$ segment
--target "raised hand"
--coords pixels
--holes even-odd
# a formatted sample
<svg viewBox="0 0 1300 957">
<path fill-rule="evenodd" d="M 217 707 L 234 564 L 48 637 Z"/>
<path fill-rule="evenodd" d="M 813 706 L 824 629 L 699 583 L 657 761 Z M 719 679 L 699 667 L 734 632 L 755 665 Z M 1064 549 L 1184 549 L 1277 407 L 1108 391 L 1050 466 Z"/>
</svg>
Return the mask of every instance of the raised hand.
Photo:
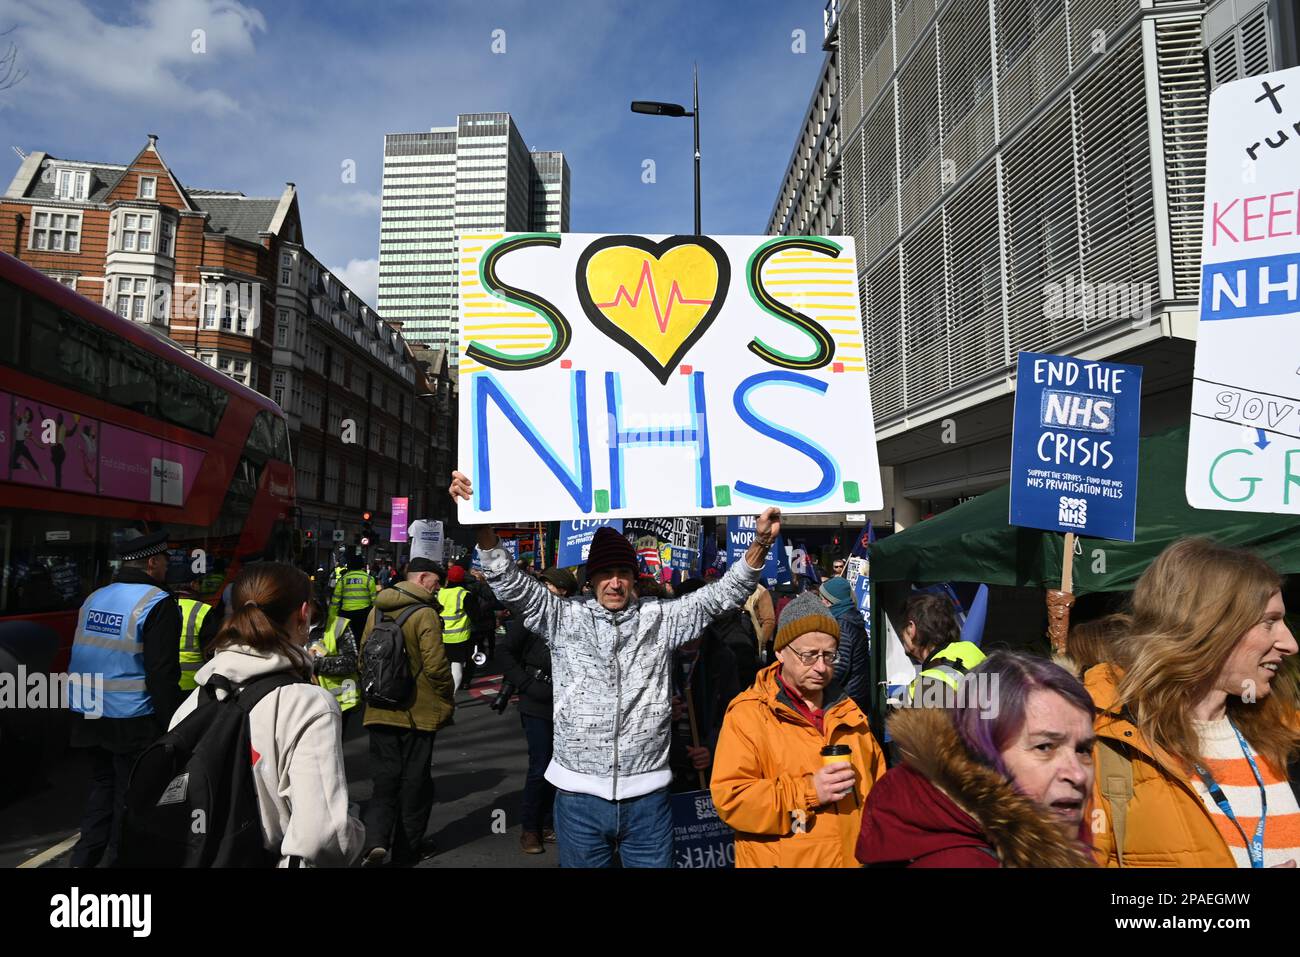
<svg viewBox="0 0 1300 957">
<path fill-rule="evenodd" d="M 454 500 L 458 499 L 469 501 L 472 497 L 472 484 L 469 478 L 458 471 L 453 471 L 451 484 L 449 488 L 449 493 Z"/>
<path fill-rule="evenodd" d="M 781 527 L 781 513 L 778 507 L 769 507 L 757 518 L 756 529 L 756 540 L 766 545 L 771 545 L 780 533 Z"/>
</svg>

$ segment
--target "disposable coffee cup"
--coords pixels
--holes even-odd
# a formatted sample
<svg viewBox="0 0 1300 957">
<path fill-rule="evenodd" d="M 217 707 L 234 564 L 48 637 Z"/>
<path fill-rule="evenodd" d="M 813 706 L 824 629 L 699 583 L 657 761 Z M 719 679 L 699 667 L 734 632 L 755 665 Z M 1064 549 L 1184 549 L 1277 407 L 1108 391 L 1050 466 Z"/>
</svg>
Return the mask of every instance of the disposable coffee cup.
<svg viewBox="0 0 1300 957">
<path fill-rule="evenodd" d="M 851 764 L 852 749 L 846 744 L 824 746 L 821 751 L 823 766 L 846 763 Z M 854 807 L 860 806 L 855 789 L 852 793 Z"/>
<path fill-rule="evenodd" d="M 850 746 L 842 744 L 837 745 L 829 745 L 822 748 L 820 753 L 822 758 L 823 766 L 842 763 L 851 763 L 851 756 L 852 752 Z"/>
</svg>

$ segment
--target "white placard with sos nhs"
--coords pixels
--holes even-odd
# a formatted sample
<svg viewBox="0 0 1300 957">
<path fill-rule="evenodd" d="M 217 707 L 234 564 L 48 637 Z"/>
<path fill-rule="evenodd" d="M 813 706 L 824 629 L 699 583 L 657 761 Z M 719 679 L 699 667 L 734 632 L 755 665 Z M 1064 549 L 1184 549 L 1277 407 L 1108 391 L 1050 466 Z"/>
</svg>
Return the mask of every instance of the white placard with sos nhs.
<svg viewBox="0 0 1300 957">
<path fill-rule="evenodd" d="M 1009 524 L 1125 541 L 1134 541 L 1137 497 L 1141 366 L 1079 360 L 1069 357 L 1023 352 L 1019 354 L 1014 420 Z"/>
</svg>

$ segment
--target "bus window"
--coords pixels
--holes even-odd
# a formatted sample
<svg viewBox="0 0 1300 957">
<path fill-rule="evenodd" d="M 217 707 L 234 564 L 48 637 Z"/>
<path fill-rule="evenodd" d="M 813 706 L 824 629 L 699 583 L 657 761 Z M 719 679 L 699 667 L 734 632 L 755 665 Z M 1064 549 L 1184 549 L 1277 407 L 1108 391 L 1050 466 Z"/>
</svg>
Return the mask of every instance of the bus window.
<svg viewBox="0 0 1300 957">
<path fill-rule="evenodd" d="M 189 565 L 192 579 L 199 582 L 199 597 L 209 602 L 220 594 L 226 573 L 234 557 L 239 534 L 219 535 L 219 525 L 210 529 L 199 526 L 168 524 L 169 543 L 177 553 L 183 553 L 185 562 Z"/>
<path fill-rule="evenodd" d="M 157 393 L 162 363 L 153 355 L 138 349 L 124 340 L 111 340 L 107 344 L 107 378 L 105 384 L 104 398 L 113 403 L 153 417 L 158 414 Z"/>
<path fill-rule="evenodd" d="M 216 433 L 230 397 L 224 390 L 143 349 L 110 334 L 78 316 L 62 310 L 7 283 L 0 283 L 0 361 L 65 387 L 212 437 Z M 20 307 L 23 311 L 22 322 L 6 322 Z"/>
<path fill-rule="evenodd" d="M 0 613 L 15 614 L 76 610 L 93 590 L 109 582 L 111 572 L 108 561 L 108 522 L 93 517 L 39 512 L 2 511 L 0 515 L 0 553 L 4 560 L 3 585 L 0 589 Z"/>
<path fill-rule="evenodd" d="M 284 521 L 277 521 L 273 526 L 266 551 L 268 559 L 294 564 L 295 555 L 293 549 L 293 528 L 290 522 Z"/>
<path fill-rule="evenodd" d="M 211 436 L 215 435 L 228 401 L 228 395 L 219 389 L 188 373 L 173 363 L 163 362 L 161 367 L 158 380 L 160 413 L 164 419 L 176 425 Z"/>
<path fill-rule="evenodd" d="M 275 455 L 277 459 L 287 464 L 292 464 L 292 454 L 285 420 L 276 416 L 270 416 L 273 421 L 273 428 Z M 270 413 L 263 412 L 262 415 L 270 415 Z"/>
<path fill-rule="evenodd" d="M 27 331 L 25 370 L 60 385 L 94 396 L 101 395 L 105 371 L 104 360 L 107 336 L 98 327 L 79 321 L 50 304 L 29 295 L 24 295 L 24 321 L 22 325 Z"/>
<path fill-rule="evenodd" d="M 260 461 L 271 458 L 291 464 L 291 458 L 286 427 L 282 419 L 267 411 L 261 411 L 255 417 L 245 449 L 257 454 L 256 458 Z"/>
<path fill-rule="evenodd" d="M 19 358 L 19 332 L 20 326 L 19 315 L 20 299 L 18 287 L 6 281 L 0 280 L 0 363 L 17 366 Z"/>
</svg>

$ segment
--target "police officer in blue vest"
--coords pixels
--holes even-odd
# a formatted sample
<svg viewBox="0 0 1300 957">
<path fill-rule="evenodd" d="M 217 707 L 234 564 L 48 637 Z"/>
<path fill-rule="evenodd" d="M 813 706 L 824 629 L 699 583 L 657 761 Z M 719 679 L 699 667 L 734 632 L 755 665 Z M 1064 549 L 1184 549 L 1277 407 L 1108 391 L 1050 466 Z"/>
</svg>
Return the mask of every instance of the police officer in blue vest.
<svg viewBox="0 0 1300 957">
<path fill-rule="evenodd" d="M 136 757 L 166 730 L 172 714 L 182 701 L 178 651 L 183 621 L 176 600 L 163 588 L 168 568 L 166 530 L 143 535 L 132 529 L 115 534 L 115 553 L 122 564 L 113 582 L 91 594 L 80 609 L 68 671 L 72 682 L 68 704 L 75 713 L 70 743 L 91 750 L 91 786 L 71 864 L 75 867 L 111 866 L 114 861 L 128 778 Z"/>
</svg>

